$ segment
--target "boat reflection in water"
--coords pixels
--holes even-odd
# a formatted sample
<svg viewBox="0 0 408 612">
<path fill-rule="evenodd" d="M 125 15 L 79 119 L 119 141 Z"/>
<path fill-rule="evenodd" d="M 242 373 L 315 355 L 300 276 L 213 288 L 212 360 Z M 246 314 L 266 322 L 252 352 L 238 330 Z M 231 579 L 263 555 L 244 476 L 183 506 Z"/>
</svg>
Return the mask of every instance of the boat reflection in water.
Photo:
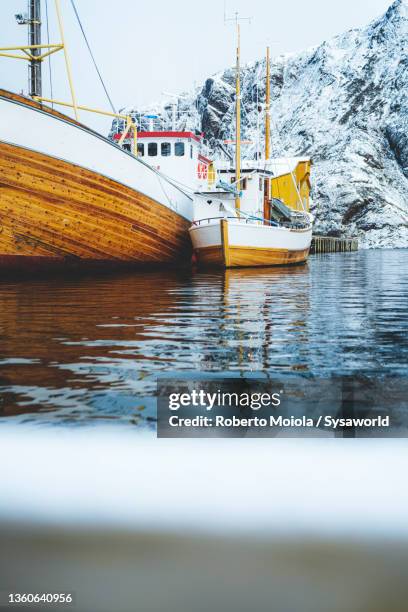
<svg viewBox="0 0 408 612">
<path fill-rule="evenodd" d="M 303 265 L 289 267 L 277 267 L 261 269 L 253 268 L 227 269 L 224 274 L 222 299 L 223 303 L 223 314 L 220 324 L 221 339 L 227 348 L 236 348 L 236 361 L 231 369 L 262 371 L 266 371 L 279 365 L 279 359 L 275 360 L 274 354 L 282 349 L 285 343 L 290 341 L 290 336 L 294 331 L 297 343 L 305 342 L 306 324 L 309 305 L 309 293 L 310 287 L 308 266 Z M 281 328 L 284 320 L 285 331 Z M 224 368 L 228 370 L 228 362 Z M 291 370 L 296 366 L 291 365 Z"/>
<path fill-rule="evenodd" d="M 145 391 L 152 392 L 152 383 L 146 385 L 143 379 L 157 369 L 170 366 L 172 361 L 171 346 L 164 340 L 155 340 L 154 327 L 159 322 L 161 314 L 174 312 L 177 301 L 177 289 L 184 280 L 176 275 L 147 273 L 93 278 L 86 276 L 62 280 L 10 283 L 2 284 L 0 291 L 0 306 L 2 314 L 3 332 L 1 354 L 2 414 L 6 416 L 49 411 L 60 420 L 86 420 L 90 418 L 125 418 L 138 420 L 139 409 L 149 403 L 150 397 L 144 397 Z"/>
<path fill-rule="evenodd" d="M 24 420 L 39 419 L 46 422 L 84 422 L 102 419 L 116 422 L 155 426 L 156 376 L 167 372 L 268 373 L 302 372 L 309 375 L 356 374 L 361 370 L 406 373 L 407 336 L 406 331 L 407 291 L 405 250 L 384 253 L 363 251 L 352 255 L 330 254 L 311 258 L 307 265 L 295 267 L 197 272 L 159 272 L 16 282 L 0 282 L 0 410 L 2 416 Z"/>
</svg>

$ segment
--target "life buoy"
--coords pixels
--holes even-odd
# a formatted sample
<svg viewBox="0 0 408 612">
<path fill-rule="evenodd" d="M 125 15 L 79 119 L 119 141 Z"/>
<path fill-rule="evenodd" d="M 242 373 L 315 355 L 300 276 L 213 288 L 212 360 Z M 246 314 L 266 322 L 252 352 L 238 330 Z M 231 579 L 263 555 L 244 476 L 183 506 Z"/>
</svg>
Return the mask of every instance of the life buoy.
<svg viewBox="0 0 408 612">
<path fill-rule="evenodd" d="M 208 176 L 208 167 L 205 163 L 199 162 L 197 168 L 197 174 L 199 179 L 206 180 Z"/>
</svg>

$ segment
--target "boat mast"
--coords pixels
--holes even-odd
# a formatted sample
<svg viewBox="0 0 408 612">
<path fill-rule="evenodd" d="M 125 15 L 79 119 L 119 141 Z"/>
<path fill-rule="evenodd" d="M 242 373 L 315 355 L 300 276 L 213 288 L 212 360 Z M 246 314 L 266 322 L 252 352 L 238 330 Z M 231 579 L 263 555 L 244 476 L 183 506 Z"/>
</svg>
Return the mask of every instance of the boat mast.
<svg viewBox="0 0 408 612">
<path fill-rule="evenodd" d="M 270 49 L 271 48 L 267 47 L 266 58 L 266 93 L 265 116 L 265 160 L 270 160 Z"/>
<path fill-rule="evenodd" d="M 240 199 L 241 185 L 241 95 L 240 72 L 240 25 L 237 18 L 237 45 L 236 68 L 236 187 L 238 194 L 235 200 L 235 207 L 239 212 L 241 203 Z"/>
<path fill-rule="evenodd" d="M 237 193 L 235 200 L 235 207 L 238 212 L 238 218 L 241 205 L 241 127 L 241 94 L 240 71 L 240 23 L 238 22 L 245 20 L 251 22 L 251 17 L 240 18 L 237 11 L 234 18 L 226 18 L 225 3 L 224 6 L 224 24 L 228 21 L 234 21 L 237 29 L 237 40 L 236 63 L 236 139 L 235 168 L 236 180 L 235 184 Z"/>
<path fill-rule="evenodd" d="M 75 119 L 78 121 L 79 118 L 78 113 L 78 107 L 74 88 L 73 83 L 70 61 L 65 40 L 60 2 L 60 0 L 55 0 L 56 11 L 58 20 L 60 34 L 65 58 L 66 68 L 69 84 L 71 95 L 72 102 L 72 106 L 74 110 Z"/>
<path fill-rule="evenodd" d="M 265 90 L 266 94 L 265 107 L 265 162 L 270 159 L 270 50 L 267 46 L 266 57 L 266 81 Z M 265 177 L 264 184 L 264 207 L 263 216 L 265 225 L 269 225 L 270 217 L 270 207 L 269 203 L 270 195 L 270 179 Z M 266 169 L 266 162 L 265 164 L 265 171 Z"/>
<path fill-rule="evenodd" d="M 29 0 L 28 33 L 28 44 L 31 46 L 37 46 L 41 45 L 41 0 Z M 41 54 L 41 48 L 33 48 L 31 52 L 34 59 L 30 60 L 29 65 L 29 92 L 30 96 L 35 97 L 35 96 L 42 97 L 41 61 L 37 59 Z"/>
</svg>

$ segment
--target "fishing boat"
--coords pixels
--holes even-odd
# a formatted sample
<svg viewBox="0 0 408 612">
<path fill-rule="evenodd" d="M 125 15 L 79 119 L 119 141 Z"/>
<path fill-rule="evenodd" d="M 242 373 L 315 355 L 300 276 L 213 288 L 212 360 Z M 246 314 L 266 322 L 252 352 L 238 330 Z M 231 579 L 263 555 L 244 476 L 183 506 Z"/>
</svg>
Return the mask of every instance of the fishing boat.
<svg viewBox="0 0 408 612">
<path fill-rule="evenodd" d="M 59 44 L 41 44 L 41 27 L 40 0 L 29 0 L 29 16 L 16 15 L 18 22 L 29 26 L 29 44 L 21 47 L 1 47 L 0 56 L 28 59 L 29 65 L 29 97 L 0 89 L 0 270 L 7 271 L 19 269 L 32 270 L 63 266 L 82 266 L 86 264 L 102 267 L 123 264 L 151 265 L 176 263 L 190 261 L 191 251 L 188 228 L 193 218 L 192 196 L 161 171 L 153 158 L 145 158 L 138 154 L 137 126 L 131 117 L 81 106 L 77 103 L 64 33 L 59 0 L 55 1 L 61 39 Z M 44 59 L 57 51 L 64 51 L 72 102 L 61 102 L 42 96 L 41 65 Z M 79 122 L 79 111 L 95 112 L 122 119 L 126 127 L 119 141 L 112 141 Z M 177 141 L 182 143 L 174 153 L 175 162 L 184 167 L 191 163 L 190 155 L 199 156 L 193 134 L 184 133 L 175 135 Z M 74 109 L 75 119 L 53 109 L 54 103 Z M 132 150 L 123 147 L 124 140 L 132 135 Z M 166 161 L 169 149 L 167 144 L 162 157 Z"/>
<path fill-rule="evenodd" d="M 311 246 L 313 218 L 309 210 L 310 174 L 311 162 L 309 158 L 270 158 L 270 60 L 268 47 L 266 61 L 265 147 L 265 159 L 241 161 L 240 42 L 239 22 L 237 23 L 238 39 L 236 69 L 236 116 L 235 167 L 218 167 L 218 179 L 214 190 L 196 194 L 194 220 L 189 230 L 197 263 L 202 266 L 218 266 L 224 268 L 297 264 L 306 262 Z"/>
</svg>

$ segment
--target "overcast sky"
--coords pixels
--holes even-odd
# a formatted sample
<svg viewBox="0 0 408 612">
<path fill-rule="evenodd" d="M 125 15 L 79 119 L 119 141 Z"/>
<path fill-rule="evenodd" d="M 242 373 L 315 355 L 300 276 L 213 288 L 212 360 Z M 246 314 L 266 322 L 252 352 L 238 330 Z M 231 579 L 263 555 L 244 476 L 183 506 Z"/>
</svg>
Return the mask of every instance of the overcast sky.
<svg viewBox="0 0 408 612">
<path fill-rule="evenodd" d="M 178 93 L 200 83 L 207 77 L 233 63 L 235 54 L 235 40 L 233 26 L 224 24 L 224 0 L 74 0 L 79 14 L 114 103 L 118 107 L 129 105 L 144 105 L 161 98 L 163 92 Z M 251 23 L 242 21 L 242 62 L 258 59 L 264 55 L 266 45 L 270 44 L 272 54 L 295 52 L 317 44 L 343 31 L 363 25 L 385 12 L 392 0 L 342 0 L 338 2 L 327 0 L 250 0 L 226 0 L 227 17 L 232 17 L 237 10 L 241 17 L 252 17 Z M 67 45 L 71 58 L 73 75 L 79 104 L 108 109 L 107 102 L 92 65 L 73 12 L 70 0 L 61 0 Z M 13 14 L 26 11 L 27 0 L 0 0 L 1 46 L 26 43 L 26 27 L 17 25 Z M 26 62 L 0 58 L 0 87 L 16 91 L 27 90 Z M 69 96 L 62 54 L 52 58 L 54 98 L 68 100 Z M 55 13 L 54 0 L 48 0 L 51 42 L 59 42 Z M 93 115 L 83 114 L 81 120 L 100 129 L 105 125 Z M 49 96 L 48 64 L 44 62 L 44 95 Z M 46 42 L 45 0 L 42 0 L 43 42 Z"/>
</svg>

